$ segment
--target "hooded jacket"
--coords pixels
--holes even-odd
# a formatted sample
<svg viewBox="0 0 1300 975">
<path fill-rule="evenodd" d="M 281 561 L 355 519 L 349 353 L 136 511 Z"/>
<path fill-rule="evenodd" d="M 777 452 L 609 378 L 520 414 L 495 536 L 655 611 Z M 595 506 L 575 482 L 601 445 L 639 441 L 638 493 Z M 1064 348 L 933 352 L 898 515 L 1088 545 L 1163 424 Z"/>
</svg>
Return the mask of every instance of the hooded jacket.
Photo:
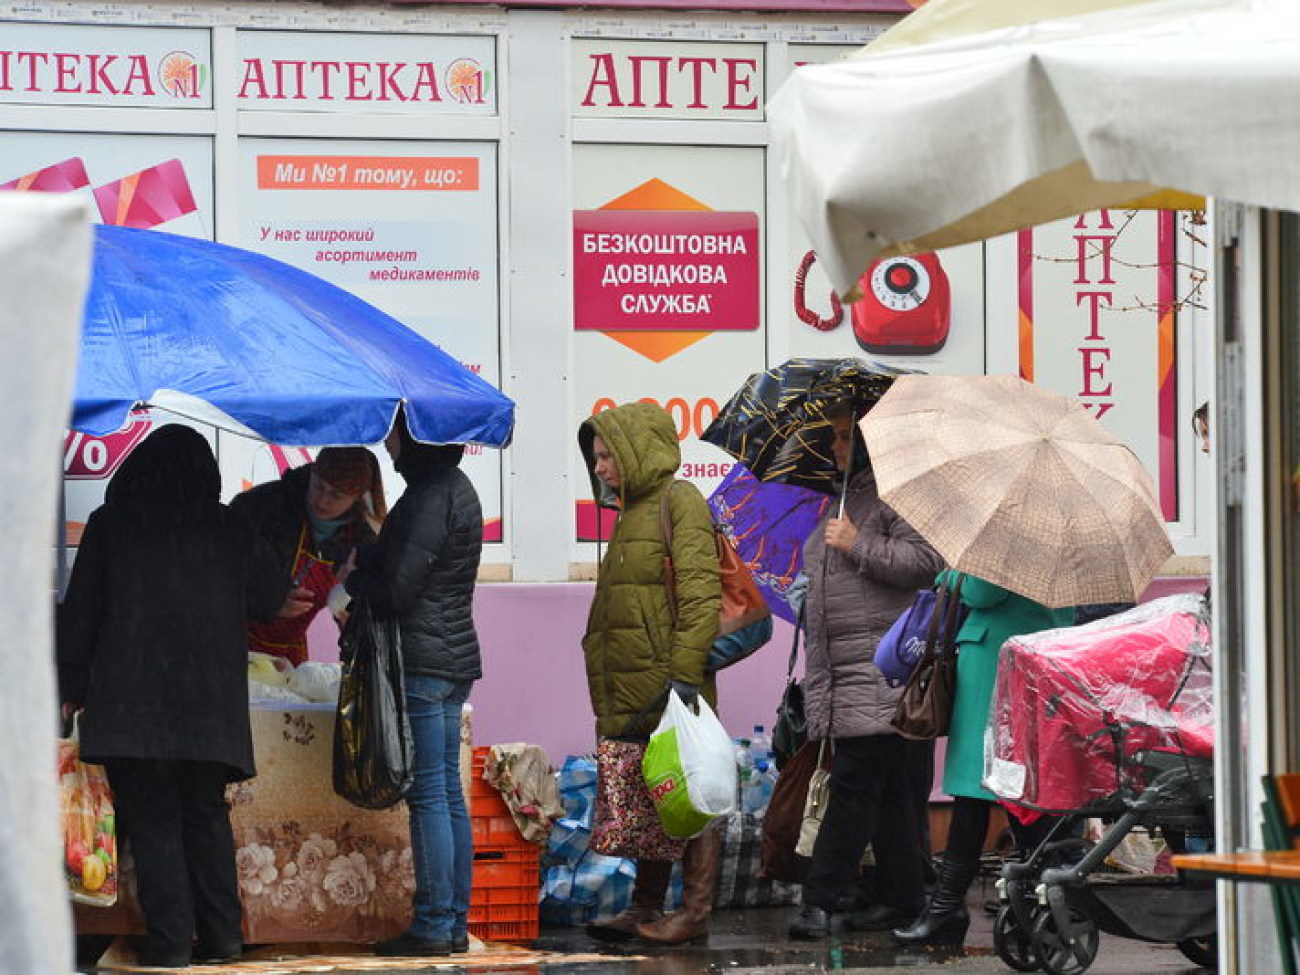
<svg viewBox="0 0 1300 975">
<path fill-rule="evenodd" d="M 698 685 L 711 704 L 716 702 L 716 689 L 704 670 L 708 653 L 717 632 L 721 595 L 717 550 L 710 510 L 697 488 L 687 483 L 673 487 L 666 498 L 672 523 L 672 554 L 676 577 L 677 617 L 674 623 L 665 588 L 664 545 L 660 521 L 660 499 L 681 463 L 674 421 L 661 407 L 634 402 L 597 414 L 581 425 L 578 440 L 591 478 L 594 495 L 602 505 L 619 507 L 620 514 L 601 564 L 583 644 L 591 700 L 598 737 L 648 738 L 662 713 L 670 680 Z M 616 494 L 595 477 L 592 442 L 599 435 L 617 463 L 621 483 Z"/>
<path fill-rule="evenodd" d="M 246 625 L 252 619 L 269 620 L 282 606 L 289 582 L 249 523 L 219 502 L 220 477 L 216 461 L 202 435 L 189 428 L 169 424 L 154 431 L 133 451 L 108 486 L 105 503 L 91 515 L 81 541 L 65 599 L 59 609 L 57 653 L 61 700 L 86 707 L 81 724 L 82 757 L 97 763 L 109 758 L 208 761 L 225 765 L 232 780 L 255 774 L 248 712 Z"/>
<path fill-rule="evenodd" d="M 807 628 L 807 655 L 805 673 L 805 702 L 810 738 L 849 737 L 896 733 L 890 724 L 902 688 L 890 688 L 873 662 L 876 645 L 895 620 L 912 604 L 916 590 L 930 586 L 944 562 L 931 546 L 878 495 L 874 474 L 869 468 L 850 479 L 844 514 L 860 531 L 850 553 L 828 548 L 825 542 L 825 518 L 810 535 L 804 546 L 805 570 L 810 582 L 804 608 Z"/>
<path fill-rule="evenodd" d="M 480 647 L 471 612 L 482 544 L 483 524 L 480 502 L 471 481 L 458 467 L 464 448 L 460 445 L 430 445 L 411 440 L 400 417 L 397 428 L 403 441 L 395 466 L 408 485 L 386 519 L 374 548 L 359 552 L 357 567 L 346 579 L 345 588 L 352 595 L 367 598 L 376 613 L 399 618 L 404 673 L 436 677 L 460 683 L 482 677 Z"/>
</svg>

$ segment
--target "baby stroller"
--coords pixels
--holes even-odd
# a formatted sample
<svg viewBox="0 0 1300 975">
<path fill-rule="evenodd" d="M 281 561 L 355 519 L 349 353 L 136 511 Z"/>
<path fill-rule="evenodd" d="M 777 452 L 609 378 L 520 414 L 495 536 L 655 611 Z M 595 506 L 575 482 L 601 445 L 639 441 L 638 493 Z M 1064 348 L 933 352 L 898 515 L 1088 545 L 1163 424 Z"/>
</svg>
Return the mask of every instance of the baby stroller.
<svg viewBox="0 0 1300 975">
<path fill-rule="evenodd" d="M 1170 596 L 1081 627 L 1048 631 L 1012 639 L 1003 646 L 986 744 L 985 785 L 1007 802 L 1012 814 L 1056 813 L 1062 817 L 1026 861 L 1005 863 L 998 885 L 1001 906 L 994 927 L 995 946 L 1002 960 L 1016 971 L 1044 971 L 1052 975 L 1082 975 L 1096 959 L 1101 931 L 1124 938 L 1175 944 L 1190 961 L 1213 968 L 1217 960 L 1215 887 L 1212 880 L 1183 878 L 1171 873 L 1131 875 L 1105 870 L 1107 860 L 1135 829 L 1159 830 L 1176 852 L 1187 835 L 1212 835 L 1212 713 L 1208 613 L 1199 597 Z M 1109 824 L 1095 844 L 1070 837 L 1085 818 L 1099 818 Z"/>
</svg>

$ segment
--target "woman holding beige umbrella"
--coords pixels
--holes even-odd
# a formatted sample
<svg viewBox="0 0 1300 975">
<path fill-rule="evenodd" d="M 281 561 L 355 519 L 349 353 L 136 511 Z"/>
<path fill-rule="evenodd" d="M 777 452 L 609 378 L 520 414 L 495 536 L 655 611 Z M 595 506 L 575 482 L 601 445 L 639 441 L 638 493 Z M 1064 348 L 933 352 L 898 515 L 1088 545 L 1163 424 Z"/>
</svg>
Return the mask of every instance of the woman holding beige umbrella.
<svg viewBox="0 0 1300 975">
<path fill-rule="evenodd" d="M 938 886 L 927 908 L 910 927 L 893 931 L 895 939 L 906 944 L 961 943 L 967 927 L 964 894 L 975 873 L 993 794 L 984 788 L 982 744 L 1000 648 L 1008 637 L 1072 623 L 1074 605 L 1136 600 L 1172 550 L 1149 476 L 1130 449 L 1116 441 L 1080 404 L 1012 376 L 902 376 L 860 423 L 883 499 L 929 541 L 955 571 L 966 573 L 960 597 L 972 610 L 958 635 L 958 675 L 945 772 L 945 790 L 956 798 L 952 831 Z"/>
</svg>

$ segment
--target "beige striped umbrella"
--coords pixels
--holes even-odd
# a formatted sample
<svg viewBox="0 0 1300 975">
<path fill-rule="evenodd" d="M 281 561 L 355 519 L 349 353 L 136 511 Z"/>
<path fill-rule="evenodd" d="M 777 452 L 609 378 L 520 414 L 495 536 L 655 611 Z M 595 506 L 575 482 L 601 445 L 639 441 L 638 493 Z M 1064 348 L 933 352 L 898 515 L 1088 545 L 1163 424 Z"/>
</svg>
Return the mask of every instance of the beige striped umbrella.
<svg viewBox="0 0 1300 975">
<path fill-rule="evenodd" d="M 1135 600 L 1172 551 L 1150 476 L 1138 459 L 1078 403 L 1012 376 L 908 376 L 899 377 L 861 422 L 881 496 L 938 550 L 950 565 L 1052 607 Z"/>
</svg>

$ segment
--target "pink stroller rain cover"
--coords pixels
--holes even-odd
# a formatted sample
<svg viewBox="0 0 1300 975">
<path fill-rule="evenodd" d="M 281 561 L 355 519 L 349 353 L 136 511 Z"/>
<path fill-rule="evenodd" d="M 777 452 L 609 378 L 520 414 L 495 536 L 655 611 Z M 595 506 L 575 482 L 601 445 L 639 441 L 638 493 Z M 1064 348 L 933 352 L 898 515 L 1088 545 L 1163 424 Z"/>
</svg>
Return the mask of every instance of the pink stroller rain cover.
<svg viewBox="0 0 1300 975">
<path fill-rule="evenodd" d="M 1128 790 L 1136 794 L 1145 787 L 1132 760 L 1137 751 L 1150 748 L 1209 758 L 1214 742 L 1208 617 L 1199 597 L 1184 594 L 1162 598 L 1087 625 L 1046 631 L 1009 639 L 1002 648 L 986 739 L 984 777 L 986 787 L 1010 803 L 1048 811 L 1076 810 Z"/>
</svg>

